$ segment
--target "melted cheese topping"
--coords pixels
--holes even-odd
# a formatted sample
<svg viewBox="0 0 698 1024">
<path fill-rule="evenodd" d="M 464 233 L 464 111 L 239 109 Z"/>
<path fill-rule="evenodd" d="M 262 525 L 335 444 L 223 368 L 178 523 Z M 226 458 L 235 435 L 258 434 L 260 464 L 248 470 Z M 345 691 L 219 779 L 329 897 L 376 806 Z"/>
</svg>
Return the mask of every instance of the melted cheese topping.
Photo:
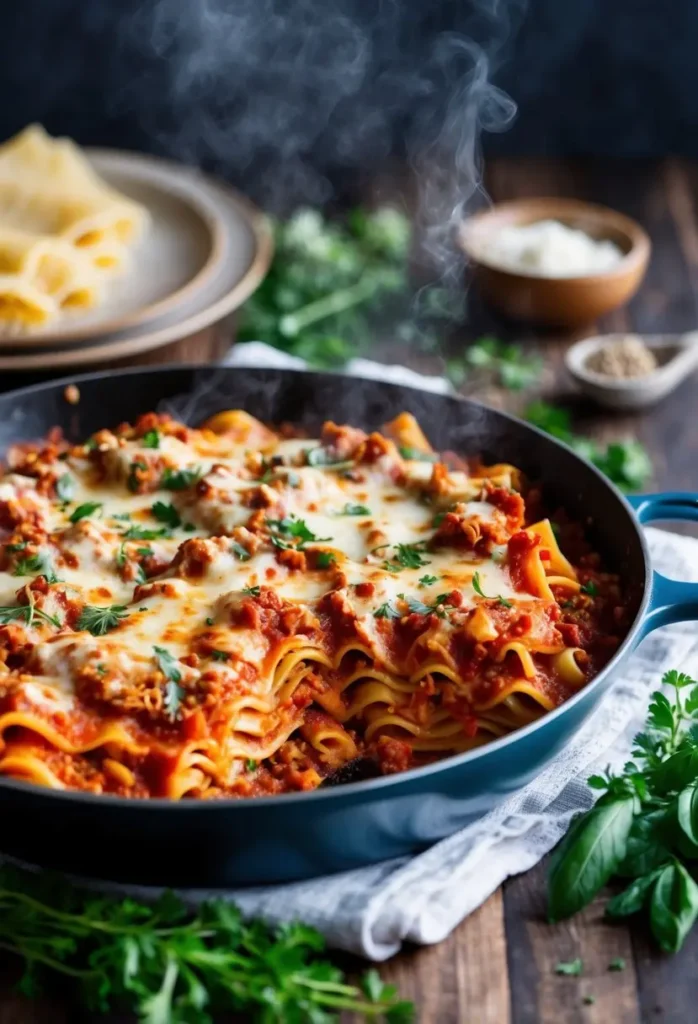
<svg viewBox="0 0 698 1024">
<path fill-rule="evenodd" d="M 585 673 L 573 656 L 559 669 L 550 661 L 570 650 L 570 640 L 558 630 L 559 606 L 550 586 L 561 586 L 584 607 L 576 571 L 559 552 L 548 524 L 524 530 L 524 502 L 510 486 L 519 473 L 506 465 L 472 474 L 462 467 L 450 470 L 434 456 L 404 458 L 389 438 L 331 426 L 321 440 L 281 438 L 242 413 L 233 413 L 233 429 L 196 431 L 152 415 L 116 434 L 101 430 L 88 444 L 59 452 L 55 445 L 11 455 L 12 468 L 0 482 L 2 641 L 4 674 L 0 674 L 0 734 L 12 769 L 25 756 L 29 778 L 37 756 L 47 760 L 56 784 L 144 795 L 211 795 L 313 787 L 340 761 L 370 749 L 385 771 L 422 751 L 465 750 L 478 733 L 478 708 L 496 704 L 500 720 L 517 719 L 516 691 L 552 707 L 558 678 Z M 37 755 L 32 730 L 52 749 L 56 755 Z"/>
</svg>

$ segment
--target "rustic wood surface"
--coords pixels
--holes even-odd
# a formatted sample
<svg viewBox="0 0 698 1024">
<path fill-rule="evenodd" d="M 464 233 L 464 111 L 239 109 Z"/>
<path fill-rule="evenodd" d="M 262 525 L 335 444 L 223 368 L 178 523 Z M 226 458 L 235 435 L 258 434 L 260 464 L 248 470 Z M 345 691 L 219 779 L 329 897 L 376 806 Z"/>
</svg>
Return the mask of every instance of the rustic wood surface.
<svg viewBox="0 0 698 1024">
<path fill-rule="evenodd" d="M 403 997 L 416 1001 L 420 1024 L 635 1024 L 642 1021 L 681 1024 L 698 1019 L 697 931 L 690 937 L 681 953 L 671 958 L 656 953 L 641 927 L 608 926 L 603 920 L 603 899 L 599 899 L 574 920 L 553 926 L 545 922 L 545 863 L 510 880 L 438 947 L 406 950 L 381 968 L 384 978 L 397 984 Z M 632 330 L 647 333 L 675 332 L 698 327 L 698 167 L 673 159 L 661 163 L 497 161 L 488 170 L 488 190 L 494 200 L 533 195 L 568 195 L 604 203 L 637 218 L 647 229 L 655 247 L 644 287 L 629 306 L 581 333 Z M 570 397 L 579 431 L 604 440 L 631 435 L 645 443 L 654 461 L 654 488 L 698 489 L 698 429 L 696 425 L 696 378 L 692 378 L 657 408 L 640 416 L 613 415 Z M 470 294 L 467 326 L 451 344 L 451 351 L 486 331 L 517 339 L 544 355 L 548 369 L 540 385 L 543 395 L 558 400 L 570 398 L 561 368 L 563 351 L 574 338 L 518 330 L 502 324 Z M 5 965 L 0 984 L 0 1024 L 64 1024 L 94 1020 L 56 996 L 33 1005 L 12 992 L 13 966 Z M 233 326 L 230 322 L 130 362 L 130 366 L 182 361 L 207 363 L 220 357 L 229 345 Z M 383 360 L 407 363 L 427 372 L 439 372 L 439 358 L 385 342 L 375 350 Z M 581 957 L 585 968 L 581 977 L 559 977 L 553 972 L 557 961 Z M 3 375 L 0 386 L 3 390 L 40 378 Z M 626 963 L 624 971 L 609 971 L 608 964 L 620 956 Z M 486 395 L 517 409 L 515 396 Z"/>
</svg>

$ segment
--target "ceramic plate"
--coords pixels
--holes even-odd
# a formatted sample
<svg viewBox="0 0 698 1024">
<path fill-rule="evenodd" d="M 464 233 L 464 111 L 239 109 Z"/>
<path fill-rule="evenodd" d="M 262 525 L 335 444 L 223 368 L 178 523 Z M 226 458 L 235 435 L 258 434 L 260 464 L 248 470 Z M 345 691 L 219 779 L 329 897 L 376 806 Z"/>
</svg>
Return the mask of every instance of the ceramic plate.
<svg viewBox="0 0 698 1024">
<path fill-rule="evenodd" d="M 186 293 L 147 323 L 133 324 L 118 330 L 101 330 L 98 337 L 76 342 L 75 337 L 53 345 L 52 350 L 28 351 L 24 343 L 6 344 L 0 353 L 0 370 L 56 369 L 97 363 L 130 357 L 191 335 L 219 320 L 242 304 L 257 287 L 266 274 L 273 251 L 273 239 L 268 221 L 253 205 L 233 189 L 198 172 L 153 157 L 92 150 L 97 160 L 109 161 L 135 176 L 140 169 L 176 180 L 183 191 L 196 188 L 201 203 L 207 207 L 218 225 L 220 254 L 213 269 L 199 287 L 186 289 Z"/>
<path fill-rule="evenodd" d="M 140 155 L 87 149 L 87 156 L 100 175 L 117 190 L 145 206 L 151 214 L 151 222 L 143 238 L 128 251 L 129 265 L 125 271 L 106 282 L 101 306 L 84 313 L 70 314 L 55 324 L 25 333 L 0 336 L 0 345 L 3 349 L 45 345 L 84 339 L 92 340 L 107 333 L 151 320 L 175 307 L 206 284 L 223 258 L 223 233 L 216 210 L 207 198 L 205 188 L 193 177 L 180 175 L 179 169 Z"/>
</svg>

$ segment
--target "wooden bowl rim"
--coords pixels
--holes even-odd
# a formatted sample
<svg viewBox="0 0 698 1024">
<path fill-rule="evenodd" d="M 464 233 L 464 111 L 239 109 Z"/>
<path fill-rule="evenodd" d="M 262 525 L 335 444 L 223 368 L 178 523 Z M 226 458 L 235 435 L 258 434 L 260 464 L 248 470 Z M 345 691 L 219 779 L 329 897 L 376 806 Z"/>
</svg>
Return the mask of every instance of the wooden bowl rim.
<svg viewBox="0 0 698 1024">
<path fill-rule="evenodd" d="M 501 202 L 478 212 L 462 222 L 456 230 L 458 244 L 472 262 L 500 274 L 532 282 L 551 284 L 559 287 L 572 282 L 590 285 L 624 277 L 645 266 L 651 250 L 651 244 L 648 234 L 637 221 L 615 209 L 603 205 L 566 197 L 534 197 Z M 537 220 L 571 218 L 584 216 L 625 236 L 629 248 L 615 266 L 599 273 L 560 277 L 548 277 L 543 275 L 523 273 L 483 259 L 473 250 L 472 243 L 475 231 L 485 232 L 507 224 L 533 223 Z"/>
</svg>

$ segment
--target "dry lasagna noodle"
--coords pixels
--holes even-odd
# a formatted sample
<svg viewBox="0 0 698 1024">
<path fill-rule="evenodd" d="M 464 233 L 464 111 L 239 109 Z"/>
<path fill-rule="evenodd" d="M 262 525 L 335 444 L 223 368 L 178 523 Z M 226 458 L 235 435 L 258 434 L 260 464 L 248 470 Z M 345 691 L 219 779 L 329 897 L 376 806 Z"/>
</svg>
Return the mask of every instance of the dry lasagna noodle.
<svg viewBox="0 0 698 1024">
<path fill-rule="evenodd" d="M 616 577 L 604 571 L 575 524 L 542 517 L 539 495 L 511 465 L 483 466 L 433 452 L 414 418 L 404 413 L 377 434 L 327 422 L 317 441 L 277 434 L 242 411 L 229 411 L 196 430 L 151 413 L 115 432 L 104 430 L 72 449 L 55 440 L 11 451 L 0 485 L 0 587 L 0 773 L 48 786 L 140 797 L 200 798 L 243 797 L 314 788 L 350 762 L 363 763 L 377 772 L 399 771 L 463 752 L 534 721 L 578 691 L 610 656 L 625 632 L 627 616 Z"/>
<path fill-rule="evenodd" d="M 0 320 L 28 326 L 40 325 L 57 317 L 62 311 L 89 308 L 97 304 L 102 295 L 101 278 L 122 268 L 127 262 L 127 246 L 139 239 L 148 223 L 147 210 L 105 184 L 93 170 L 79 148 L 69 139 L 52 139 L 40 126 L 32 126 L 0 146 Z"/>
</svg>

